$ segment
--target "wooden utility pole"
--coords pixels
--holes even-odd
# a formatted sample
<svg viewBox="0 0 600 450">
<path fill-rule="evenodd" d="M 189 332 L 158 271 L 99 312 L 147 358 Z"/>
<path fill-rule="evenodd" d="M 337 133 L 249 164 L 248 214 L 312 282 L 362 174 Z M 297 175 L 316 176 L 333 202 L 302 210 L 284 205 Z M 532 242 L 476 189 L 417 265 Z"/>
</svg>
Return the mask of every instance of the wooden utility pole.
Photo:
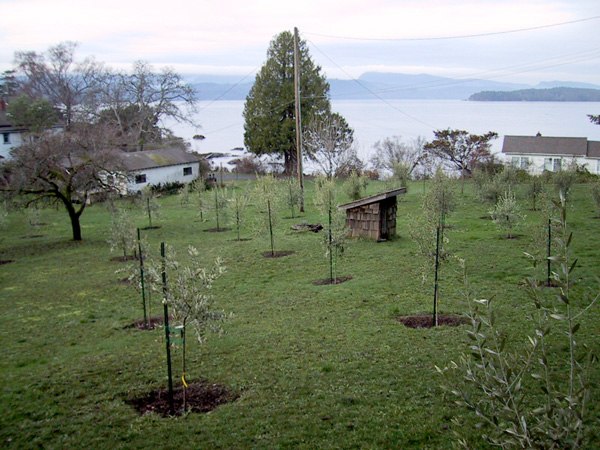
<svg viewBox="0 0 600 450">
<path fill-rule="evenodd" d="M 294 80 L 295 102 L 295 114 L 296 136 L 297 176 L 300 189 L 300 211 L 304 213 L 304 197 L 303 174 L 302 135 L 300 89 L 300 66 L 299 43 L 299 35 L 298 30 L 295 26 L 294 31 Z"/>
</svg>

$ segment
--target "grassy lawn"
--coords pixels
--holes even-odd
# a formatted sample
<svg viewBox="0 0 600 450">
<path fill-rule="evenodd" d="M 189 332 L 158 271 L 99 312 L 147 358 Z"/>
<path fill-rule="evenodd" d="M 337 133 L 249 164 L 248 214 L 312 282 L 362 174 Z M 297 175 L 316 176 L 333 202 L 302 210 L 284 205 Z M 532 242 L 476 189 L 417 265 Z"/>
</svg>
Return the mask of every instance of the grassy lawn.
<svg viewBox="0 0 600 450">
<path fill-rule="evenodd" d="M 320 234 L 291 231 L 292 224 L 323 222 L 312 204 L 312 182 L 308 182 L 307 212 L 300 218 L 291 219 L 283 208 L 275 239 L 275 249 L 295 252 L 283 258 L 263 258 L 262 253 L 270 249 L 268 237 L 252 235 L 248 227 L 242 235 L 252 239 L 236 242 L 234 230 L 219 233 L 203 231 L 216 226 L 210 213 L 200 222 L 193 205 L 182 207 L 177 197 L 161 198 L 161 217 L 152 221 L 161 228 L 144 232 L 155 250 L 163 240 L 183 254 L 189 243 L 197 247 L 209 266 L 220 255 L 228 271 L 214 286 L 218 306 L 233 316 L 225 322 L 223 336 L 210 335 L 205 346 L 190 340 L 187 379 L 203 379 L 228 386 L 240 397 L 208 413 L 166 419 L 154 414 L 140 415 L 125 401 L 167 384 L 163 328 L 146 332 L 126 327 L 142 315 L 140 295 L 131 287 L 118 281 L 125 276 L 114 272 L 127 264 L 113 261 L 107 242 L 111 219 L 104 205 L 92 205 L 82 216 L 83 243 L 71 242 L 67 213 L 49 208 L 41 211 L 42 226 L 31 228 L 24 214 L 12 212 L 0 236 L 0 259 L 15 261 L 0 266 L 0 337 L 1 341 L 0 446 L 7 448 L 444 448 L 452 446 L 451 417 L 463 413 L 441 389 L 442 380 L 433 365 L 444 366 L 467 350 L 466 326 L 410 330 L 397 322 L 397 316 L 431 311 L 432 281 L 422 284 L 416 261 L 416 248 L 407 234 L 408 216 L 419 213 L 423 185 L 414 183 L 398 206 L 398 238 L 385 243 L 352 240 L 338 269 L 339 275 L 352 275 L 352 280 L 333 286 L 316 286 L 312 282 L 330 275 Z M 448 221 L 449 250 L 466 260 L 470 282 L 478 297 L 494 297 L 499 322 L 511 339 L 509 345 L 519 348 L 533 328 L 528 317 L 534 307 L 519 282 L 532 271 L 522 252 L 530 250 L 535 227 L 541 222 L 539 212 L 527 211 L 527 221 L 518 231 L 519 239 L 506 240 L 490 220 L 481 219 L 490 208 L 474 198 L 469 186 Z M 574 291 L 580 302 L 591 288 L 597 294 L 600 262 L 600 224 L 592 203 L 589 184 L 576 185 L 569 209 L 569 225 L 574 234 L 574 255 L 579 258 Z M 453 262 L 442 267 L 440 312 L 461 314 L 467 310 L 459 267 Z M 600 312 L 597 306 L 585 318 L 578 339 L 597 351 L 600 347 Z M 592 374 L 591 447 L 600 447 L 598 393 L 600 369 L 596 366 Z M 153 296 L 152 313 L 161 313 L 160 300 Z M 148 225 L 141 211 L 135 216 L 138 227 Z M 180 376 L 178 349 L 174 349 L 176 379 Z M 371 182 L 368 193 L 380 191 L 384 184 Z M 554 351 L 566 357 L 568 351 L 561 343 Z M 479 432 L 473 428 L 471 434 L 476 447 Z"/>
</svg>

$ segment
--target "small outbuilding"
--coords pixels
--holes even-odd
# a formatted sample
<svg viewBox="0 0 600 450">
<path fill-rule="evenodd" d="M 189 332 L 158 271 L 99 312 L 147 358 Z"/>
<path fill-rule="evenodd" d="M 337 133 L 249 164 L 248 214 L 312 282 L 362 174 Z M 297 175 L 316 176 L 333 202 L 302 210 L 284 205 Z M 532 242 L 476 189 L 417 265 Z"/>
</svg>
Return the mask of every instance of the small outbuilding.
<svg viewBox="0 0 600 450">
<path fill-rule="evenodd" d="M 406 193 L 406 188 L 399 188 L 372 196 L 364 198 L 345 204 L 339 206 L 340 209 L 346 211 L 346 223 L 349 229 L 349 235 L 352 237 L 364 237 L 380 241 L 388 239 L 396 235 L 397 196 Z"/>
</svg>

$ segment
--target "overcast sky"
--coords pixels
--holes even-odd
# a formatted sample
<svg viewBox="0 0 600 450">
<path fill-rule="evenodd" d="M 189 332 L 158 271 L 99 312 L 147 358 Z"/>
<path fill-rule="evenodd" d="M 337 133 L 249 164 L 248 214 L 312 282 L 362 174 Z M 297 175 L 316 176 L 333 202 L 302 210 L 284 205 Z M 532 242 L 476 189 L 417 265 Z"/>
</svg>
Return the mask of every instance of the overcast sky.
<svg viewBox="0 0 600 450">
<path fill-rule="evenodd" d="M 270 40 L 280 32 L 298 27 L 302 38 L 307 41 L 313 58 L 329 78 L 354 78 L 366 71 L 425 73 L 455 77 L 471 77 L 530 83 L 554 80 L 590 82 L 600 84 L 600 0 L 303 0 L 295 2 L 276 0 L 0 0 L 2 23 L 0 30 L 0 71 L 11 68 L 15 50 L 44 51 L 50 46 L 66 40 L 80 42 L 78 57 L 92 56 L 112 67 L 129 68 L 134 60 L 145 60 L 157 67 L 168 65 L 185 74 L 207 74 L 230 75 L 251 81 L 253 75 L 264 62 Z"/>
</svg>

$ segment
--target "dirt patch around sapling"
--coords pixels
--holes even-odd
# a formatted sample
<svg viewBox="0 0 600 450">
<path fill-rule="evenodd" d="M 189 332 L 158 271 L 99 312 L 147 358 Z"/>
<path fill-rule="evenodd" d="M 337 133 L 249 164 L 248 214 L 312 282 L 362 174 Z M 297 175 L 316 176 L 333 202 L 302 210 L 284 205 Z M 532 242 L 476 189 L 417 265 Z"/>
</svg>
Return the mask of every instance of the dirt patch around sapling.
<svg viewBox="0 0 600 450">
<path fill-rule="evenodd" d="M 204 380 L 193 382 L 189 382 L 188 386 L 185 390 L 185 412 L 183 403 L 184 393 L 184 388 L 180 386 L 174 389 L 174 414 L 171 415 L 168 394 L 168 388 L 163 388 L 152 391 L 140 397 L 127 400 L 126 403 L 132 406 L 142 415 L 153 412 L 159 414 L 164 417 L 168 417 L 172 415 L 179 416 L 185 413 L 206 413 L 213 410 L 222 404 L 228 403 L 236 400 L 239 396 L 228 389 L 224 386 L 219 384 L 210 383 Z"/>
<path fill-rule="evenodd" d="M 433 320 L 431 314 L 417 314 L 419 315 L 401 316 L 397 317 L 396 320 L 409 328 L 433 328 Z M 469 323 L 469 319 L 464 316 L 452 314 L 440 314 L 438 317 L 438 326 L 458 326 Z"/>
<path fill-rule="evenodd" d="M 152 330 L 158 327 L 163 325 L 165 319 L 161 316 L 155 316 L 148 318 L 148 324 L 144 323 L 144 319 L 139 319 L 128 325 L 123 328 L 127 329 L 133 328 L 141 330 Z"/>
<path fill-rule="evenodd" d="M 129 255 L 125 256 L 118 256 L 112 257 L 111 256 L 110 261 L 117 262 L 126 262 L 136 260 L 138 259 L 137 255 Z"/>
<path fill-rule="evenodd" d="M 205 232 L 213 232 L 211 233 L 220 232 L 226 232 L 231 230 L 231 228 L 221 227 L 218 228 L 214 227 L 216 228 L 211 228 L 203 230 Z"/>
<path fill-rule="evenodd" d="M 266 251 L 268 252 L 263 252 L 262 255 L 266 258 L 278 258 L 287 256 L 291 255 L 295 253 L 294 251 L 274 251 L 276 252 Z"/>
<path fill-rule="evenodd" d="M 315 285 L 321 286 L 324 285 L 337 285 L 343 283 L 352 279 L 353 278 L 350 274 L 346 276 L 342 276 L 334 278 L 335 279 L 328 278 L 316 280 L 312 282 Z"/>
</svg>

